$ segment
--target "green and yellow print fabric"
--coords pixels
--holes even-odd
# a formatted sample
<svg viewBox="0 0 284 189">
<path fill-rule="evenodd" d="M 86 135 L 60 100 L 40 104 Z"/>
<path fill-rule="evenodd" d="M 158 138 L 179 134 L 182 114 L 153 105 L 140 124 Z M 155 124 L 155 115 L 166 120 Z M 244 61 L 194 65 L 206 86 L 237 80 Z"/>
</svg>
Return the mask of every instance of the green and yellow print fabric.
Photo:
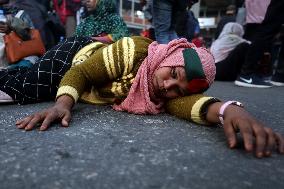
<svg viewBox="0 0 284 189">
<path fill-rule="evenodd" d="M 97 36 L 103 33 L 108 34 L 111 38 L 113 41 L 117 41 L 123 37 L 125 37 L 129 36 L 129 32 L 127 27 L 122 18 L 118 15 L 116 7 L 116 2 L 113 0 L 100 0 L 97 5 L 96 9 L 94 11 L 90 12 L 88 16 L 82 20 L 82 22 L 77 26 L 75 34 L 77 36 Z"/>
</svg>

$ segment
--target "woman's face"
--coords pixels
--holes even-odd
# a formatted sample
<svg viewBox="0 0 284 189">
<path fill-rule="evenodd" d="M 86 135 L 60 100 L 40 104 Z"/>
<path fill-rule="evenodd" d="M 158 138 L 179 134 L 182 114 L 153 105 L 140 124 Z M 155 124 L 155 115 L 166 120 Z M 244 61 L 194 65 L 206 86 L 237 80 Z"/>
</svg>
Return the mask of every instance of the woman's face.
<svg viewBox="0 0 284 189">
<path fill-rule="evenodd" d="M 82 0 L 83 4 L 87 9 L 87 11 L 91 11 L 95 10 L 97 3 L 98 0 L 83 0 L 83 2 Z"/>
<path fill-rule="evenodd" d="M 188 83 L 184 67 L 161 67 L 154 72 L 153 81 L 152 79 L 154 90 L 155 95 L 161 98 L 164 98 L 171 99 L 188 95 L 187 87 Z"/>
</svg>

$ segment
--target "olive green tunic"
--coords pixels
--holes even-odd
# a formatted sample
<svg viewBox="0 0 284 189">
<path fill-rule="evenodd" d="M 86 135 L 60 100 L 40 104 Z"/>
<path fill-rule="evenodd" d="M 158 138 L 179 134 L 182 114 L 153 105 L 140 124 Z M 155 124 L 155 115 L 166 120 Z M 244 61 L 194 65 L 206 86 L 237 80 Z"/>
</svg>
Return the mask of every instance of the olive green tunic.
<svg viewBox="0 0 284 189">
<path fill-rule="evenodd" d="M 140 65 L 147 56 L 147 50 L 149 45 L 152 41 L 147 38 L 136 36 L 134 37 L 125 37 L 115 43 L 109 45 L 105 45 L 99 42 L 95 42 L 80 50 L 73 59 L 74 66 L 67 72 L 61 81 L 59 89 L 57 93 L 57 98 L 62 95 L 68 95 L 73 98 L 75 102 L 79 99 L 84 102 L 95 104 L 102 104 L 120 102 L 126 97 Z M 175 99 L 167 102 L 165 108 L 167 112 L 181 118 L 193 121 L 200 124 L 206 124 L 206 122 L 202 116 L 200 111 L 205 102 L 214 97 L 208 97 L 202 94 L 198 94 Z"/>
</svg>

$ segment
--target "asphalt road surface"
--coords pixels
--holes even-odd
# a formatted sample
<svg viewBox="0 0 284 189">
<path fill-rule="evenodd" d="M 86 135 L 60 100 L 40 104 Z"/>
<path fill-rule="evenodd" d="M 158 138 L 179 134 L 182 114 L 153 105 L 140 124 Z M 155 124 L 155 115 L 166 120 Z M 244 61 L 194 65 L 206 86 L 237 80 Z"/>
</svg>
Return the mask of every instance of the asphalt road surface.
<svg viewBox="0 0 284 189">
<path fill-rule="evenodd" d="M 211 128 L 194 124 L 171 116 L 167 114 L 162 114 L 155 116 L 140 116 L 114 111 L 108 106 L 96 106 L 84 104 L 75 105 L 72 122 L 69 128 L 63 128 L 56 124 L 44 133 L 34 130 L 30 132 L 19 130 L 14 126 L 16 120 L 52 104 L 51 102 L 23 106 L 15 105 L 0 105 L 0 189 L 65 189 L 69 188 L 128 189 L 146 188 L 153 189 L 201 189 L 206 188 L 215 189 L 243 189 L 247 188 L 264 189 L 284 189 L 284 155 L 274 154 L 269 158 L 257 159 L 251 154 L 245 152 L 241 143 L 237 149 L 229 150 L 221 127 Z M 284 87 L 267 89 L 243 88 L 234 86 L 233 83 L 216 82 L 206 94 L 219 97 L 224 100 L 238 100 L 243 102 L 248 110 L 255 116 L 274 129 L 284 134 Z"/>
</svg>

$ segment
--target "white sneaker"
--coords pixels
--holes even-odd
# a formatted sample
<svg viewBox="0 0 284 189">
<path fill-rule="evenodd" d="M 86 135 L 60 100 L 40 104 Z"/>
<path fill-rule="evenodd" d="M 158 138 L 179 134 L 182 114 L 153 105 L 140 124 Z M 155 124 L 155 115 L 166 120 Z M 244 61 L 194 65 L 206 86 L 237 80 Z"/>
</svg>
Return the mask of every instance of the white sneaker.
<svg viewBox="0 0 284 189">
<path fill-rule="evenodd" d="M 4 92 L 0 90 L 0 104 L 3 103 L 7 103 L 14 102 L 14 101 L 9 95 Z"/>
</svg>

